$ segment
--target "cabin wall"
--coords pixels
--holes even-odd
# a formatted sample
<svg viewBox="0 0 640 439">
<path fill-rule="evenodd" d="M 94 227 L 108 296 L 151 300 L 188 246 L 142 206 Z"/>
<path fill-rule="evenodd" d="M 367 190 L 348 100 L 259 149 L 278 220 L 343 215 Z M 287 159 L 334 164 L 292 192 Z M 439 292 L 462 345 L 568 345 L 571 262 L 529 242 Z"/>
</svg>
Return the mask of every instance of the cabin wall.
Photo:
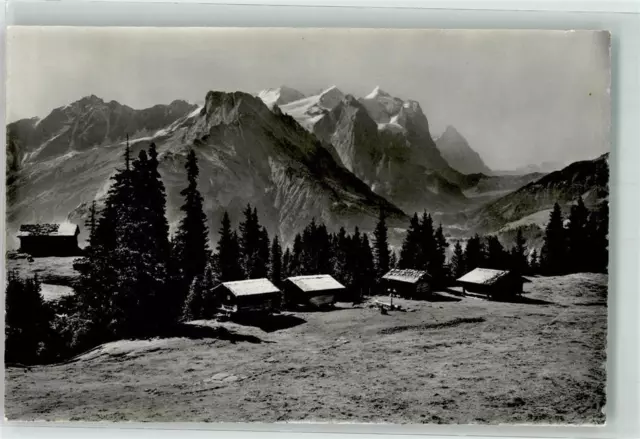
<svg viewBox="0 0 640 439">
<path fill-rule="evenodd" d="M 382 284 L 382 289 L 381 294 L 387 294 L 394 293 L 404 298 L 413 299 L 423 299 L 431 293 L 431 286 L 429 282 L 425 280 L 420 281 L 414 284 L 392 280 L 385 280 Z"/>
<path fill-rule="evenodd" d="M 60 256 L 78 256 L 82 253 L 78 245 L 77 236 L 26 236 L 20 238 L 20 252 L 27 253 L 35 257 Z"/>
<path fill-rule="evenodd" d="M 284 287 L 284 303 L 286 306 L 301 305 L 305 305 L 322 306 L 334 303 L 340 298 L 346 297 L 346 289 L 338 289 L 317 291 L 307 292 L 303 291 L 290 281 L 286 281 Z"/>
</svg>

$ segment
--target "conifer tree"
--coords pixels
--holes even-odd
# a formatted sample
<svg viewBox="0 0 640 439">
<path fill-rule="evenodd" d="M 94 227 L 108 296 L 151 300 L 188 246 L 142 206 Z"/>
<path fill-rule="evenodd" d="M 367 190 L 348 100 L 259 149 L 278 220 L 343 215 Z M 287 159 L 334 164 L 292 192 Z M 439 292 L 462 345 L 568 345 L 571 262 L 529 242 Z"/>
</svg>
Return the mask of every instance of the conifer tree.
<svg viewBox="0 0 640 439">
<path fill-rule="evenodd" d="M 476 268 L 482 268 L 485 264 L 486 260 L 484 244 L 478 234 L 477 234 L 468 240 L 466 245 L 464 258 L 467 271 L 471 271 Z"/>
<path fill-rule="evenodd" d="M 400 251 L 400 259 L 398 265 L 400 269 L 417 269 L 423 258 L 421 256 L 422 251 L 421 244 L 421 225 L 417 213 L 415 213 L 411 220 Z"/>
<path fill-rule="evenodd" d="M 585 206 L 581 196 L 579 197 L 575 205 L 571 207 L 569 218 L 569 224 L 566 232 L 567 238 L 567 244 L 568 270 L 572 272 L 581 272 L 587 270 L 591 259 L 593 257 L 588 240 L 588 227 L 589 211 Z"/>
<path fill-rule="evenodd" d="M 420 250 L 417 259 L 415 268 L 428 271 L 432 266 L 432 260 L 435 256 L 437 249 L 433 225 L 433 221 L 431 215 L 424 211 L 422 216 L 422 220 L 420 226 Z"/>
<path fill-rule="evenodd" d="M 394 269 L 397 268 L 398 262 L 398 260 L 396 252 L 393 250 L 391 251 L 390 264 L 390 269 Z"/>
<path fill-rule="evenodd" d="M 348 236 L 344 227 L 341 227 L 338 233 L 334 236 L 332 248 L 333 248 L 333 272 L 336 279 L 344 285 L 351 288 L 353 281 L 353 277 L 349 270 L 350 257 L 353 255 L 350 252 L 351 240 Z"/>
<path fill-rule="evenodd" d="M 439 225 L 434 234 L 434 247 L 428 270 L 437 285 L 444 285 L 447 276 L 445 264 L 446 260 L 446 251 L 449 245 L 444 235 L 442 225 Z"/>
<path fill-rule="evenodd" d="M 379 219 L 374 231 L 374 251 L 373 251 L 375 266 L 375 275 L 376 279 L 380 279 L 385 274 L 389 271 L 390 255 L 390 251 L 388 241 L 388 231 L 386 223 L 386 217 L 384 212 L 381 208 L 380 212 Z"/>
<path fill-rule="evenodd" d="M 533 274 L 537 274 L 539 270 L 539 266 L 538 255 L 537 250 L 534 248 L 531 253 L 529 265 L 529 273 Z"/>
<path fill-rule="evenodd" d="M 263 226 L 260 230 L 259 235 L 258 249 L 257 254 L 258 260 L 255 268 L 256 268 L 255 276 L 259 278 L 265 278 L 269 276 L 270 268 L 270 248 L 271 244 L 267 229 Z"/>
<path fill-rule="evenodd" d="M 41 295 L 41 287 L 37 277 L 30 279 L 21 279 L 16 272 L 8 272 L 5 297 L 5 361 L 10 363 L 15 362 L 31 364 L 36 362 L 41 353 L 42 345 L 46 338 L 50 322 L 51 315 Z"/>
<path fill-rule="evenodd" d="M 454 246 L 454 249 L 451 261 L 453 276 L 457 279 L 463 276 L 466 272 L 464 257 L 464 252 L 462 246 L 458 240 Z"/>
<path fill-rule="evenodd" d="M 359 286 L 360 296 L 372 294 L 375 283 L 375 276 L 376 274 L 374 261 L 374 257 L 367 234 L 363 234 L 360 240 L 358 238 L 359 245 L 357 246 L 359 255 L 358 260 L 358 270 L 355 277 L 356 277 L 355 282 Z"/>
<path fill-rule="evenodd" d="M 295 236 L 291 254 L 289 266 L 289 276 L 296 276 L 302 274 L 303 266 L 302 258 L 303 256 L 303 248 L 302 237 L 299 233 Z"/>
<path fill-rule="evenodd" d="M 98 213 L 96 207 L 96 203 L 93 199 L 89 213 L 89 217 L 85 223 L 85 225 L 89 231 L 88 244 L 87 249 L 90 250 L 92 245 L 97 245 L 97 238 L 96 240 L 98 217 Z"/>
<path fill-rule="evenodd" d="M 527 252 L 526 241 L 523 235 L 521 228 L 518 228 L 514 247 L 512 248 L 511 255 L 510 265 L 516 274 L 521 276 L 527 273 L 529 268 L 528 263 L 526 252 Z"/>
<path fill-rule="evenodd" d="M 282 259 L 282 274 L 283 272 L 282 278 L 285 279 L 291 276 L 290 268 L 291 266 L 291 252 L 289 247 L 287 247 L 284 252 Z"/>
<path fill-rule="evenodd" d="M 260 261 L 260 257 L 259 253 L 261 249 L 261 229 L 258 220 L 257 211 L 250 206 L 252 205 L 248 205 L 243 212 L 244 219 L 240 224 L 240 243 L 242 266 L 246 278 L 251 279 L 265 276 L 260 276 L 265 270 Z"/>
<path fill-rule="evenodd" d="M 282 250 L 277 234 L 273 240 L 271 246 L 271 253 L 270 280 L 277 286 L 281 284 L 282 280 L 282 257 L 283 259 Z"/>
<path fill-rule="evenodd" d="M 545 274 L 552 275 L 562 274 L 566 272 L 566 248 L 565 231 L 560 207 L 558 203 L 555 203 L 545 230 L 544 243 L 541 253 L 541 269 Z"/>
<path fill-rule="evenodd" d="M 499 269 L 506 269 L 508 264 L 508 255 L 504 248 L 496 236 L 492 235 L 486 237 L 487 244 L 486 247 L 486 268 Z"/>
<path fill-rule="evenodd" d="M 206 223 L 207 219 L 203 207 L 203 198 L 198 189 L 197 182 L 199 171 L 195 152 L 192 148 L 188 153 L 185 168 L 187 175 L 188 185 L 181 193 L 185 200 L 181 208 L 184 215 L 179 225 L 175 238 L 175 252 L 183 284 L 190 285 L 195 277 L 203 275 L 210 256 L 208 240 L 208 229 Z"/>
<path fill-rule="evenodd" d="M 240 251 L 237 234 L 231 228 L 230 217 L 225 210 L 221 223 L 221 227 L 219 231 L 220 236 L 216 248 L 216 265 L 218 276 L 218 281 L 223 282 L 241 280 L 244 276 L 242 270 L 240 258 Z"/>
</svg>

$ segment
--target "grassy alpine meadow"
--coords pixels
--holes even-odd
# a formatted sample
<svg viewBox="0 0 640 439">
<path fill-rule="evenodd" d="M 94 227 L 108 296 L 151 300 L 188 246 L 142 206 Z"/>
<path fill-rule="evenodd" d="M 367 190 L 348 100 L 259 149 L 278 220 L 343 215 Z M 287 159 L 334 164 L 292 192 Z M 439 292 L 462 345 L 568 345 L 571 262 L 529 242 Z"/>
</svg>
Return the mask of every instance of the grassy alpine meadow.
<svg viewBox="0 0 640 439">
<path fill-rule="evenodd" d="M 562 423 L 581 424 L 604 423 L 607 302 L 607 276 L 600 274 L 575 274 L 558 277 L 530 277 L 521 303 L 497 302 L 459 294 L 454 290 L 435 294 L 431 301 L 393 300 L 406 311 L 391 311 L 385 315 L 368 303 L 357 305 L 339 303 L 334 311 L 283 314 L 256 325 L 210 321 L 190 322 L 194 330 L 175 337 L 144 340 L 123 340 L 102 345 L 64 364 L 27 367 L 9 367 L 6 371 L 6 417 L 12 420 L 51 420 L 116 421 L 134 419 L 142 421 L 255 422 L 336 421 L 410 423 Z"/>
</svg>

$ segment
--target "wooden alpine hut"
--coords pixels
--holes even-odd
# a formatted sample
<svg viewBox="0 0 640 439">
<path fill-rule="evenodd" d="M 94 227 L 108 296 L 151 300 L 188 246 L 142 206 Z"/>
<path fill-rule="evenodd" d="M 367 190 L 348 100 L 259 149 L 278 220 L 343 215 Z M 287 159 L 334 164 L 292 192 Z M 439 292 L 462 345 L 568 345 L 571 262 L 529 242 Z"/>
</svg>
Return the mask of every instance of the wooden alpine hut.
<svg viewBox="0 0 640 439">
<path fill-rule="evenodd" d="M 29 254 L 35 257 L 60 256 L 77 256 L 83 254 L 78 245 L 78 236 L 80 232 L 79 228 L 76 224 L 68 223 L 54 223 L 52 224 L 25 224 L 21 225 L 17 236 L 20 241 L 20 252 Z"/>
<path fill-rule="evenodd" d="M 281 292 L 275 285 L 265 278 L 226 282 L 222 283 L 214 288 L 213 292 L 215 296 L 219 298 L 221 305 L 221 310 L 230 315 L 236 315 L 257 313 L 268 314 L 279 308 Z"/>
<path fill-rule="evenodd" d="M 330 305 L 336 302 L 346 292 L 346 288 L 335 279 L 329 275 L 324 274 L 322 275 L 309 275 L 295 276 L 287 278 L 284 283 L 284 296 L 286 305 L 304 305 L 316 307 L 321 307 Z"/>
<path fill-rule="evenodd" d="M 431 277 L 426 271 L 411 269 L 392 269 L 381 278 L 381 285 L 382 289 L 381 293 L 386 294 L 394 294 L 407 299 L 422 299 L 428 296 L 431 292 Z"/>
<path fill-rule="evenodd" d="M 485 295 L 496 298 L 511 297 L 522 294 L 524 279 L 512 271 L 482 268 L 476 268 L 455 281 L 463 288 L 464 293 L 470 292 Z"/>
</svg>

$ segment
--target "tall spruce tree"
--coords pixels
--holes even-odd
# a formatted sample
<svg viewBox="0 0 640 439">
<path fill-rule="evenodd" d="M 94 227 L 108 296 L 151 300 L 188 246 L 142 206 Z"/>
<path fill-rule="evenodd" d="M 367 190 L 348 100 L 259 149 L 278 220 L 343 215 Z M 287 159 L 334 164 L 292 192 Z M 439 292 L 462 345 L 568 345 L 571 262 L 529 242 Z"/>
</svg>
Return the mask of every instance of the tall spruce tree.
<svg viewBox="0 0 640 439">
<path fill-rule="evenodd" d="M 486 237 L 487 246 L 486 244 L 486 260 L 485 264 L 486 268 L 499 269 L 506 269 L 509 262 L 507 253 L 497 237 L 493 235 L 490 235 Z"/>
<path fill-rule="evenodd" d="M 240 280 L 244 278 L 240 258 L 240 251 L 237 234 L 232 230 L 231 226 L 230 217 L 225 210 L 221 223 L 221 227 L 219 231 L 219 239 L 216 248 L 216 253 L 215 257 L 216 263 L 216 269 L 219 281 L 223 282 Z"/>
<path fill-rule="evenodd" d="M 292 275 L 290 270 L 291 266 L 291 251 L 289 247 L 287 247 L 284 252 L 282 259 L 282 271 L 283 275 L 282 276 L 284 280 Z"/>
<path fill-rule="evenodd" d="M 529 265 L 527 257 L 527 252 L 526 239 L 525 239 L 521 228 L 518 228 L 516 238 L 515 244 L 511 251 L 511 255 L 510 262 L 510 268 L 517 274 L 521 276 L 526 274 L 529 270 Z"/>
<path fill-rule="evenodd" d="M 558 203 L 555 203 L 545 230 L 544 242 L 541 253 L 541 269 L 543 273 L 550 275 L 564 274 L 567 268 L 566 251 L 566 232 L 564 227 L 561 209 Z"/>
<path fill-rule="evenodd" d="M 539 270 L 539 260 L 537 250 L 534 248 L 531 253 L 529 265 L 529 273 L 532 274 L 537 274 Z"/>
<path fill-rule="evenodd" d="M 290 276 L 295 276 L 303 274 L 303 247 L 302 236 L 298 233 L 295 237 L 293 243 L 288 271 Z"/>
<path fill-rule="evenodd" d="M 356 241 L 360 243 L 357 247 L 358 251 L 358 260 L 357 271 L 355 275 L 355 282 L 359 289 L 360 297 L 373 294 L 373 290 L 375 285 L 375 276 L 376 274 L 374 261 L 374 257 L 367 234 L 363 234 L 361 238 Z"/>
<path fill-rule="evenodd" d="M 435 238 L 435 233 L 433 225 L 433 221 L 431 215 L 424 211 L 422 216 L 420 228 L 420 251 L 418 254 L 418 259 L 416 264 L 416 268 L 422 270 L 429 270 L 432 266 L 432 260 L 435 256 L 437 249 Z"/>
<path fill-rule="evenodd" d="M 246 278 L 250 279 L 264 277 L 259 275 L 264 271 L 260 263 L 259 256 L 261 241 L 261 229 L 258 220 L 257 212 L 249 203 L 243 212 L 244 219 L 240 224 L 240 243 L 242 267 Z"/>
<path fill-rule="evenodd" d="M 183 285 L 190 286 L 195 277 L 203 275 L 210 256 L 208 237 L 207 218 L 204 212 L 203 203 L 203 198 L 198 189 L 197 183 L 199 171 L 195 150 L 191 149 L 188 153 L 185 168 L 187 174 L 188 186 L 180 192 L 184 199 L 184 203 L 181 208 L 184 215 L 178 227 L 175 238 L 174 248 Z"/>
<path fill-rule="evenodd" d="M 476 268 L 483 267 L 486 263 L 486 251 L 483 243 L 479 235 L 477 234 L 470 238 L 469 238 L 466 245 L 464 258 L 467 272 Z"/>
<path fill-rule="evenodd" d="M 419 265 L 423 259 L 421 256 L 422 252 L 421 243 L 421 225 L 417 213 L 414 213 L 414 216 L 412 217 L 400 250 L 400 257 L 398 265 L 400 269 L 411 269 L 424 268 L 419 266 Z"/>
<path fill-rule="evenodd" d="M 397 268 L 398 262 L 398 258 L 396 253 L 393 249 L 391 252 L 390 263 L 389 267 L 390 269 L 394 269 Z"/>
<path fill-rule="evenodd" d="M 258 261 L 256 265 L 256 269 L 255 276 L 259 278 L 265 278 L 269 276 L 270 270 L 271 260 L 270 256 L 271 248 L 270 249 L 271 244 L 267 229 L 265 227 L 261 227 L 259 234 L 259 245 L 257 253 Z"/>
<path fill-rule="evenodd" d="M 386 223 L 386 216 L 382 208 L 380 211 L 379 219 L 374 231 L 374 251 L 373 251 L 375 266 L 375 276 L 377 280 L 389 271 L 390 256 L 390 252 L 388 240 L 388 229 Z"/>
<path fill-rule="evenodd" d="M 333 273 L 336 279 L 344 285 L 350 288 L 353 282 L 352 275 L 349 271 L 349 259 L 352 255 L 350 253 L 351 239 L 347 234 L 345 228 L 341 227 L 338 233 L 334 236 L 332 242 L 333 256 L 332 261 L 333 269 Z"/>
<path fill-rule="evenodd" d="M 270 280 L 277 286 L 281 284 L 283 279 L 282 264 L 282 260 L 283 256 L 282 252 L 282 248 L 280 244 L 278 236 L 276 235 L 273 240 L 271 246 L 271 253 Z"/>
<path fill-rule="evenodd" d="M 568 270 L 572 272 L 580 272 L 588 270 L 591 261 L 593 256 L 589 239 L 588 223 L 589 217 L 589 211 L 584 204 L 582 197 L 579 197 L 575 205 L 571 207 L 569 218 L 569 224 L 566 232 L 567 242 Z"/>
<path fill-rule="evenodd" d="M 95 200 L 93 200 L 90 209 L 89 213 L 89 217 L 85 223 L 85 225 L 89 231 L 87 250 L 91 249 L 92 245 L 97 245 L 97 239 L 96 239 L 98 219 L 98 214 Z"/>
<path fill-rule="evenodd" d="M 464 257 L 464 251 L 459 241 L 458 240 L 454 246 L 454 249 L 451 261 L 452 269 L 452 273 L 456 280 L 457 279 L 463 276 L 466 272 Z"/>
<path fill-rule="evenodd" d="M 433 241 L 434 245 L 431 258 L 428 266 L 428 270 L 437 285 L 443 286 L 447 280 L 447 267 L 445 266 L 446 260 L 446 252 L 449 245 L 444 235 L 442 225 L 439 225 L 435 232 Z"/>
</svg>

